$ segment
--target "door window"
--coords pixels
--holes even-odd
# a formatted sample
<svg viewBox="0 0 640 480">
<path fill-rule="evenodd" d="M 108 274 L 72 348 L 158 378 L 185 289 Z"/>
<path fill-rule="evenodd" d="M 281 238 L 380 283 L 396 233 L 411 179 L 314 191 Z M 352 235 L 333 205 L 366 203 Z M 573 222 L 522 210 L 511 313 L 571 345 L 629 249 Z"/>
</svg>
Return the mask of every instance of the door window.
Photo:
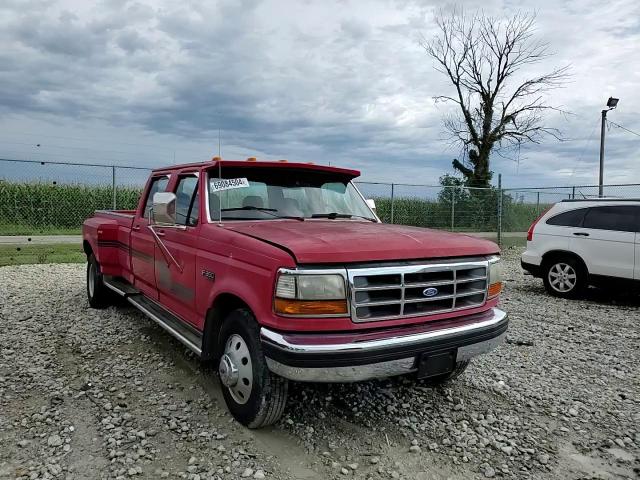
<svg viewBox="0 0 640 480">
<path fill-rule="evenodd" d="M 548 219 L 546 223 L 550 225 L 561 226 L 574 227 L 578 227 L 582 226 L 583 220 L 588 209 L 586 208 L 580 208 L 582 209 L 577 209 L 558 214 Z"/>
<path fill-rule="evenodd" d="M 585 217 L 583 225 L 584 228 L 608 230 L 614 231 L 635 232 L 640 231 L 640 214 L 639 216 L 640 207 L 630 206 L 604 206 L 590 208 Z"/>
<path fill-rule="evenodd" d="M 180 177 L 176 190 L 176 223 L 180 225 L 193 226 L 197 225 L 199 216 L 199 205 L 198 182 L 198 177 L 194 175 Z"/>
<path fill-rule="evenodd" d="M 146 199 L 145 200 L 144 214 L 144 218 L 148 218 L 152 205 L 153 199 L 153 195 L 158 192 L 165 192 L 169 179 L 167 176 L 161 176 L 153 179 Z"/>
</svg>

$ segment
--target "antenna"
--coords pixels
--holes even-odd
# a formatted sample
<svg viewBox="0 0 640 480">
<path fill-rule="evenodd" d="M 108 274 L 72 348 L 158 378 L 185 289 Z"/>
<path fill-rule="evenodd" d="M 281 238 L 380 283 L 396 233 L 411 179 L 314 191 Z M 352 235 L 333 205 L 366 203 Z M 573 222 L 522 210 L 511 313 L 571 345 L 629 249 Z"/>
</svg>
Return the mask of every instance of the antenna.
<svg viewBox="0 0 640 480">
<path fill-rule="evenodd" d="M 222 225 L 222 213 L 221 215 L 222 209 L 222 194 L 221 196 L 220 194 L 218 203 L 219 205 L 219 225 Z M 222 179 L 221 171 L 222 163 L 222 159 L 219 155 L 218 160 L 218 175 L 220 182 Z M 220 142 L 219 144 L 219 149 L 220 147 Z"/>
<path fill-rule="evenodd" d="M 221 130 L 219 127 L 218 132 L 218 155 L 221 159 Z"/>
</svg>

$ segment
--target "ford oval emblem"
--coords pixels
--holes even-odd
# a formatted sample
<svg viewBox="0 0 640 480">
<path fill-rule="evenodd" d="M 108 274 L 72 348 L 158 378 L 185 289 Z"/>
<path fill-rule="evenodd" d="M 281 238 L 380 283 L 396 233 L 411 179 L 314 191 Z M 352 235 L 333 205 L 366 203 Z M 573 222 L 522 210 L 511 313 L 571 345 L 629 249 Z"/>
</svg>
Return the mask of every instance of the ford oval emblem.
<svg viewBox="0 0 640 480">
<path fill-rule="evenodd" d="M 423 296 L 428 297 L 433 297 L 437 295 L 438 293 L 438 289 L 436 288 L 431 287 L 423 290 Z"/>
</svg>

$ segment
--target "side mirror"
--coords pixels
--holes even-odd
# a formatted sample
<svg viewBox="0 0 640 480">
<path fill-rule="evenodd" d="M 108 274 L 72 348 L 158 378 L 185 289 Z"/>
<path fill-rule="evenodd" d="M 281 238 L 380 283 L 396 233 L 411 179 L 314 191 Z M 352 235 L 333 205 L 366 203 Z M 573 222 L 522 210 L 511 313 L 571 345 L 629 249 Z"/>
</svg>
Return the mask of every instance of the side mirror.
<svg viewBox="0 0 640 480">
<path fill-rule="evenodd" d="M 366 199 L 366 202 L 369 208 L 375 213 L 377 213 L 376 211 L 376 207 L 375 200 L 373 199 Z"/>
<path fill-rule="evenodd" d="M 153 201 L 152 218 L 155 223 L 167 225 L 176 225 L 176 194 L 169 192 L 156 192 L 153 197 Z"/>
</svg>

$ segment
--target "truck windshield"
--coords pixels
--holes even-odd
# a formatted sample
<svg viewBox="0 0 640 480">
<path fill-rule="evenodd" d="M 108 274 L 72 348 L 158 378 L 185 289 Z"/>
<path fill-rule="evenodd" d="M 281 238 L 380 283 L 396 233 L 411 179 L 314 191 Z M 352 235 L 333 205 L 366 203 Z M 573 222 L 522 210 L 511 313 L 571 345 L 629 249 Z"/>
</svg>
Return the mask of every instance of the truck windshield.
<svg viewBox="0 0 640 480">
<path fill-rule="evenodd" d="M 317 219 L 347 219 L 377 221 L 369 208 L 348 177 L 331 172 L 311 170 L 253 167 L 249 168 L 223 167 L 222 180 L 218 176 L 218 171 L 211 171 L 208 178 L 209 200 L 209 212 L 211 220 L 218 220 L 221 214 L 223 220 L 276 220 L 280 218 Z"/>
</svg>

